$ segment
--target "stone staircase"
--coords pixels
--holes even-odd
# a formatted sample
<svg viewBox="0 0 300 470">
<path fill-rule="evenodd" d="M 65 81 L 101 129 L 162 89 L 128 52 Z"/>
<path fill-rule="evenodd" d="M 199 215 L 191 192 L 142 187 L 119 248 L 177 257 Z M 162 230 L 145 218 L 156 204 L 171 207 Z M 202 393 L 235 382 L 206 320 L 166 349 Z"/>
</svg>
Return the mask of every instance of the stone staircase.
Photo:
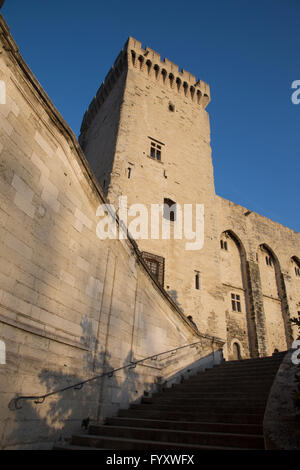
<svg viewBox="0 0 300 470">
<path fill-rule="evenodd" d="M 128 410 L 120 410 L 117 417 L 108 418 L 105 424 L 90 425 L 88 433 L 73 435 L 70 445 L 64 446 L 55 446 L 54 449 L 77 449 L 152 450 L 161 451 L 170 450 L 182 452 L 184 450 L 219 450 L 264 449 L 263 426 L 264 411 L 271 386 L 285 353 L 278 353 L 271 357 L 225 362 L 218 366 L 193 376 L 181 383 L 155 394 L 151 397 L 143 397 L 140 404 L 132 404 Z"/>
</svg>

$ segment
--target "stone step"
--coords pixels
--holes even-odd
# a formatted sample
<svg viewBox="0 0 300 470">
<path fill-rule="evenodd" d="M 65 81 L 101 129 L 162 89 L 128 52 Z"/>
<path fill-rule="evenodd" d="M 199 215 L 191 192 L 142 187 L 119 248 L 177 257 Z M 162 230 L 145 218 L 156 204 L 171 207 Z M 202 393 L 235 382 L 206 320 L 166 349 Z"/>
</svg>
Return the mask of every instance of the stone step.
<svg viewBox="0 0 300 470">
<path fill-rule="evenodd" d="M 237 360 L 228 360 L 227 362 L 225 359 L 223 363 L 230 363 L 251 362 L 256 361 L 261 362 L 274 360 L 280 357 L 284 357 L 287 351 L 281 351 L 279 352 L 270 356 L 258 357 L 241 359 Z"/>
<path fill-rule="evenodd" d="M 170 443 L 180 443 L 187 442 L 191 445 L 210 445 L 226 447 L 231 447 L 255 449 L 264 449 L 264 440 L 262 435 L 254 435 L 225 433 L 190 431 L 179 429 L 174 430 L 172 429 L 136 427 L 104 425 L 92 425 L 89 430 L 89 434 L 99 436 L 123 438 L 137 440 L 166 442 Z"/>
<path fill-rule="evenodd" d="M 186 380 L 192 383 L 192 382 L 197 381 L 205 377 L 205 378 L 209 379 L 214 378 L 220 378 L 228 380 L 226 381 L 237 380 L 243 380 L 247 379 L 250 380 L 254 380 L 262 378 L 269 379 L 273 378 L 276 374 L 277 368 L 273 371 L 268 370 L 260 372 L 256 371 L 248 371 L 246 370 L 242 372 L 238 371 L 234 371 L 228 370 L 228 372 L 224 369 L 217 371 L 210 371 L 190 377 Z"/>
<path fill-rule="evenodd" d="M 271 386 L 274 380 L 274 376 L 272 377 L 265 377 L 261 379 L 256 377 L 254 378 L 247 377 L 234 380 L 232 378 L 222 377 L 206 377 L 201 377 L 192 381 L 191 379 L 184 381 L 180 384 L 175 384 L 174 386 L 183 386 L 191 388 L 193 387 L 197 387 L 201 385 L 214 385 L 219 388 L 220 385 L 226 386 L 230 386 L 233 388 L 240 385 L 252 387 L 253 385 L 266 386 Z"/>
<path fill-rule="evenodd" d="M 191 383 L 185 382 L 178 384 L 174 384 L 170 387 L 163 387 L 162 392 L 168 392 L 174 391 L 179 389 L 184 390 L 188 390 L 197 392 L 201 390 L 205 390 L 209 389 L 225 391 L 229 389 L 232 390 L 249 390 L 249 393 L 256 390 L 264 390 L 268 391 L 273 383 L 273 380 L 262 381 L 258 381 L 254 383 L 243 382 L 235 383 L 226 383 L 225 381 L 207 380 L 202 380 L 197 383 L 189 384 Z M 216 384 L 218 385 L 216 389 Z"/>
<path fill-rule="evenodd" d="M 140 403 L 132 403 L 129 409 L 120 409 L 117 417 L 108 418 L 105 425 L 90 425 L 89 434 L 74 435 L 70 444 L 62 446 L 56 444 L 55 449 L 79 449 L 158 450 L 165 451 L 169 449 L 182 453 L 183 450 L 221 450 L 264 449 L 263 428 L 263 418 L 268 395 L 278 369 L 285 353 L 273 357 L 228 362 L 188 378 L 169 388 L 165 388 L 149 397 L 143 397 Z"/>
<path fill-rule="evenodd" d="M 197 413 L 193 412 L 168 410 L 154 409 L 148 407 L 141 409 L 137 409 L 119 410 L 119 417 L 125 417 L 134 418 L 167 420 L 182 421 L 213 422 L 217 422 L 239 424 L 262 424 L 264 415 L 264 412 L 244 413 L 231 413 L 223 410 L 220 412 L 213 410 L 197 410 Z"/>
<path fill-rule="evenodd" d="M 188 431 L 205 432 L 215 432 L 239 434 L 251 434 L 262 435 L 263 431 L 262 425 L 254 424 L 244 424 L 204 422 L 162 420 L 133 418 L 112 417 L 106 419 L 106 424 L 116 426 L 127 426 L 151 428 L 174 429 L 172 430 L 179 429 Z"/>
<path fill-rule="evenodd" d="M 221 376 L 236 377 L 238 376 L 243 377 L 248 376 L 253 377 L 251 376 L 256 376 L 260 377 L 264 375 L 273 376 L 277 373 L 278 367 L 267 367 L 262 369 L 252 368 L 248 368 L 244 367 L 237 370 L 237 369 L 233 367 L 214 369 L 210 369 L 205 372 L 200 372 L 197 374 L 190 376 L 188 380 L 192 380 L 196 378 L 200 377 L 204 375 L 208 377 L 213 376 Z"/>
<path fill-rule="evenodd" d="M 241 361 L 235 361 L 225 362 L 217 366 L 215 366 L 207 370 L 227 369 L 229 369 L 233 368 L 237 370 L 241 370 L 247 368 L 251 369 L 255 368 L 258 370 L 262 370 L 268 368 L 279 367 L 283 359 L 276 359 L 278 360 L 267 361 L 263 362 L 262 360 L 258 360 L 257 362 L 253 362 L 245 360 Z"/>
<path fill-rule="evenodd" d="M 176 411 L 185 412 L 189 413 L 193 412 L 197 415 L 208 410 L 212 410 L 218 413 L 223 412 L 235 414 L 248 413 L 258 412 L 259 413 L 264 413 L 265 408 L 265 404 L 247 403 L 237 404 L 231 403 L 225 404 L 222 402 L 217 401 L 214 405 L 210 403 L 212 402 L 198 404 L 196 406 L 189 404 L 186 405 L 169 403 L 156 403 L 152 405 L 146 404 L 131 404 L 129 409 L 136 410 L 143 410 L 151 408 L 151 410 L 166 411 L 173 411 L 175 406 Z"/>
<path fill-rule="evenodd" d="M 234 390 L 230 389 L 217 391 L 215 388 L 200 389 L 200 390 L 191 392 L 187 391 L 182 391 L 178 388 L 179 389 L 173 389 L 170 391 L 158 392 L 153 394 L 152 398 L 156 400 L 165 398 L 166 399 L 181 398 L 187 400 L 191 400 L 199 398 L 208 398 L 206 397 L 222 399 L 222 397 L 227 398 L 235 398 L 248 399 L 249 395 L 249 389 L 245 388 L 246 389 Z M 268 389 L 264 391 L 261 389 L 255 390 L 251 390 L 251 397 L 256 399 L 257 398 L 266 399 L 268 396 L 269 387 Z"/>
<path fill-rule="evenodd" d="M 196 445 L 185 443 L 187 442 L 177 443 L 160 441 L 156 441 L 137 439 L 131 439 L 118 437 L 87 435 L 74 435 L 72 438 L 72 444 L 97 448 L 105 447 L 106 449 L 125 450 L 158 450 L 162 451 L 169 450 L 175 450 L 181 453 L 184 450 L 188 450 L 192 451 L 197 449 L 202 450 L 238 450 L 234 447 L 211 446 L 207 445 Z M 246 449 L 239 448 L 239 450 L 248 450 Z"/>
<path fill-rule="evenodd" d="M 279 361 L 282 361 L 287 352 L 288 351 L 284 351 L 280 352 L 275 355 L 257 358 L 253 358 L 237 360 L 225 361 L 220 365 L 233 364 L 237 365 L 242 364 L 250 364 L 254 363 L 257 364 L 261 364 Z"/>
<path fill-rule="evenodd" d="M 240 397 L 240 394 L 236 397 L 220 395 L 215 397 L 211 396 L 208 399 L 206 394 L 201 397 L 193 398 L 192 403 L 193 403 L 192 407 L 197 406 L 203 406 L 208 407 L 213 406 L 217 406 L 221 405 L 225 407 L 231 406 L 240 408 L 244 408 L 245 404 L 247 407 L 247 405 L 265 408 L 267 397 L 263 397 L 259 396 L 255 397 Z M 157 397 L 143 397 L 140 404 L 154 404 L 155 406 L 158 404 L 170 404 L 170 398 L 161 396 Z M 185 398 L 173 396 L 172 399 L 171 405 L 180 406 L 190 406 L 191 401 Z"/>
</svg>

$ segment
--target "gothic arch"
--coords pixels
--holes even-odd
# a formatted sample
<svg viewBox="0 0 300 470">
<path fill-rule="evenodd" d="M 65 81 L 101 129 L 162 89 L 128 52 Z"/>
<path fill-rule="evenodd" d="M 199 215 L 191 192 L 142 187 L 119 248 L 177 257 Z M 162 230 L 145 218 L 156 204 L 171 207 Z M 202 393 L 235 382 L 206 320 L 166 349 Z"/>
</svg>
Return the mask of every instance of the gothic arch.
<svg viewBox="0 0 300 470">
<path fill-rule="evenodd" d="M 244 357 L 244 353 L 242 344 L 241 343 L 237 338 L 233 338 L 230 345 L 230 353 L 231 359 L 235 360 L 239 360 L 243 358 Z M 236 357 L 236 353 L 237 355 L 239 357 Z"/>
<path fill-rule="evenodd" d="M 285 283 L 279 260 L 273 249 L 267 243 L 261 243 L 257 253 L 257 258 L 259 266 L 260 275 L 264 309 L 266 320 L 266 334 L 268 354 L 272 354 L 275 349 L 284 350 L 291 346 L 292 338 L 292 329 L 289 320 L 290 318 Z"/>
<path fill-rule="evenodd" d="M 233 337 L 238 336 L 241 343 L 243 343 L 243 354 L 253 357 L 257 355 L 256 325 L 250 299 L 250 282 L 246 251 L 243 243 L 236 233 L 230 229 L 223 232 L 220 237 L 221 262 L 225 266 L 221 267 L 221 278 L 224 289 L 226 293 L 226 302 L 227 328 L 228 342 L 231 343 Z M 234 310 L 234 301 L 240 302 L 237 314 Z"/>
</svg>

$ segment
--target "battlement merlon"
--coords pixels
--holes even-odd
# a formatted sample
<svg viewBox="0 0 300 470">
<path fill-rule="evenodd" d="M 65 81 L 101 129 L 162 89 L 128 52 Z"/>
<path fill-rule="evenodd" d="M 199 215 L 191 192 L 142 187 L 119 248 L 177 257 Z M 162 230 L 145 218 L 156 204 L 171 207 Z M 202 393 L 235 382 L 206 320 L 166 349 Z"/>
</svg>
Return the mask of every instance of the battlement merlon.
<svg viewBox="0 0 300 470">
<path fill-rule="evenodd" d="M 160 54 L 153 50 L 147 46 L 144 49 L 141 42 L 137 40 L 132 37 L 129 37 L 125 45 L 129 53 L 132 50 L 136 53 L 137 57 L 145 57 L 145 63 L 148 59 L 153 65 L 158 65 L 162 70 L 164 69 L 169 74 L 173 74 L 175 78 L 179 78 L 182 82 L 182 83 L 187 82 L 189 86 L 192 86 L 201 91 L 202 95 L 208 97 L 206 105 L 210 102 L 210 88 L 208 84 L 201 80 L 196 78 L 196 76 L 183 69 L 180 70 L 178 65 L 166 58 L 162 60 Z"/>
<path fill-rule="evenodd" d="M 84 135 L 97 113 L 102 104 L 106 99 L 120 75 L 129 68 L 144 70 L 148 68 L 152 70 L 152 76 L 159 80 L 162 78 L 162 82 L 169 85 L 175 92 L 182 93 L 204 109 L 210 101 L 210 90 L 209 85 L 200 79 L 196 80 L 196 76 L 183 69 L 179 70 L 178 65 L 166 58 L 162 61 L 160 54 L 147 47 L 143 50 L 141 42 L 140 42 L 130 36 L 109 71 L 84 115 L 80 131 L 79 141 L 82 146 L 84 143 Z"/>
</svg>

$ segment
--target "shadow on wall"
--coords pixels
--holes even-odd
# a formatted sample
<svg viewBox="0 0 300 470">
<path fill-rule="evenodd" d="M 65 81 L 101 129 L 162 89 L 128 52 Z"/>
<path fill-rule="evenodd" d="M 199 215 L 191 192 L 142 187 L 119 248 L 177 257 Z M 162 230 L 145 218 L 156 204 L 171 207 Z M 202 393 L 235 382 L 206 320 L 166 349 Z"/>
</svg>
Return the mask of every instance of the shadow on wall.
<svg viewBox="0 0 300 470">
<path fill-rule="evenodd" d="M 1 449 L 48 449 L 52 447 L 54 442 L 62 442 L 70 437 L 74 433 L 83 432 L 87 420 L 90 424 L 105 416 L 116 414 L 120 407 L 125 408 L 129 401 L 133 401 L 133 397 L 138 398 L 137 393 L 140 376 L 134 368 L 127 368 L 109 377 L 106 376 L 86 384 L 80 389 L 72 389 L 50 396 L 41 404 L 35 404 L 34 401 L 22 400 L 18 403 L 23 407 L 15 410 L 11 401 L 10 408 L 11 417 L 6 418 Z M 111 356 L 106 352 L 100 351 L 95 361 L 92 348 L 86 357 L 88 373 L 80 375 L 58 372 L 44 368 L 38 374 L 40 389 L 31 391 L 32 395 L 45 394 L 77 383 L 101 373 L 101 371 L 109 371 L 113 369 L 110 362 Z M 135 360 L 132 356 L 130 351 L 125 359 L 118 367 L 124 366 Z M 85 339 L 91 330 L 89 322 L 84 321 L 83 325 Z M 92 335 L 88 341 L 94 347 L 97 339 Z M 92 373 L 92 365 L 97 372 Z"/>
<path fill-rule="evenodd" d="M 178 292 L 175 290 L 167 290 L 167 292 L 169 295 L 177 305 L 181 308 L 181 305 L 178 299 Z"/>
</svg>

